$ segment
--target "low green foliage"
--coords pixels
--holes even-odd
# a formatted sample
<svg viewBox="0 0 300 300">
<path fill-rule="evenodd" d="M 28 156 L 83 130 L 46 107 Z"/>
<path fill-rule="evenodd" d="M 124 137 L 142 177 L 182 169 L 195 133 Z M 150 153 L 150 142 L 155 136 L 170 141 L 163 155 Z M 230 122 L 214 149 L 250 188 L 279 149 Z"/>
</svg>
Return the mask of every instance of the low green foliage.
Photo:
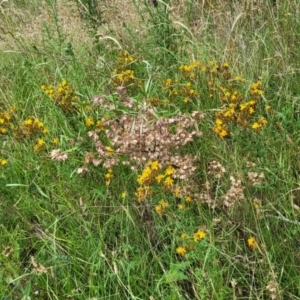
<svg viewBox="0 0 300 300">
<path fill-rule="evenodd" d="M 0 245 L 0 294 L 3 299 L 264 299 L 300 299 L 300 263 L 299 240 L 300 233 L 299 138 L 299 77 L 297 66 L 300 56 L 286 45 L 298 44 L 300 4 L 296 1 L 265 1 L 265 5 L 243 1 L 178 1 L 178 7 L 171 1 L 131 1 L 137 23 L 129 24 L 124 20 L 124 40 L 118 40 L 116 31 L 93 44 L 96 33 L 103 23 L 100 4 L 95 1 L 76 1 L 82 16 L 94 30 L 91 44 L 84 45 L 70 38 L 62 29 L 58 1 L 47 0 L 43 7 L 53 18 L 40 29 L 41 40 L 35 42 L 15 34 L 21 27 L 16 21 L 21 9 L 25 10 L 24 16 L 37 14 L 37 1 L 26 8 L 22 0 L 0 4 L 0 16 L 6 16 L 0 26 L 0 36 L 4 46 L 0 54 Z M 293 26 L 293 32 L 288 31 L 285 21 Z"/>
</svg>

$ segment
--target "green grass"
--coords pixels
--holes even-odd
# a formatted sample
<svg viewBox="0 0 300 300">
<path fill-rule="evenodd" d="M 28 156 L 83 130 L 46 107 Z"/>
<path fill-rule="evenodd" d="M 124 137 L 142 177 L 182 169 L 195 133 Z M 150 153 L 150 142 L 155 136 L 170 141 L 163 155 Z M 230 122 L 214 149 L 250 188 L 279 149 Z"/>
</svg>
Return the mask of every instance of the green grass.
<svg viewBox="0 0 300 300">
<path fill-rule="evenodd" d="M 0 299 L 260 299 L 300 299 L 300 262 L 299 241 L 300 231 L 299 132 L 300 124 L 299 85 L 299 66 L 300 4 L 296 1 L 265 1 L 261 4 L 247 1 L 193 1 L 159 1 L 157 8 L 147 1 L 132 0 L 128 13 L 135 23 L 122 20 L 118 31 L 102 34 L 103 26 L 115 25 L 116 15 L 101 14 L 105 0 L 95 12 L 94 1 L 72 2 L 77 6 L 87 41 L 83 43 L 62 26 L 68 10 L 61 15 L 59 1 L 49 0 L 42 3 L 33 0 L 29 8 L 24 1 L 3 2 L 0 6 L 0 128 L 8 130 L 0 136 L 0 267 Z M 237 89 L 242 103 L 256 99 L 255 112 L 243 114 L 238 105 L 234 107 L 233 121 L 224 116 L 224 109 L 229 107 L 230 101 L 221 101 L 227 91 L 233 93 Z M 225 124 L 228 135 L 224 139 L 215 133 L 217 112 Z M 172 186 L 157 182 L 156 176 L 165 172 L 168 166 L 174 168 L 168 178 L 174 180 Z M 28 31 L 35 19 L 45 15 L 50 18 L 35 29 L 35 40 Z M 148 158 L 157 154 L 160 170 L 151 169 L 146 177 Z M 51 152 L 59 148 L 69 156 L 64 162 L 51 159 Z M 198 128 L 202 136 L 193 135 L 188 144 L 178 132 L 190 133 Z M 138 202 L 137 190 L 148 185 L 151 192 Z M 263 116 L 268 122 L 256 131 L 250 126 Z M 102 148 L 88 135 L 97 129 Z M 23 123 L 37 120 L 41 122 L 35 129 Z M 212 171 L 212 161 L 225 167 L 225 173 L 220 172 L 220 166 Z M 206 236 L 195 242 L 194 235 L 198 230 Z M 180 121 L 171 124 L 166 131 L 164 123 L 176 118 Z M 93 104 L 96 95 L 103 99 L 100 105 Z M 195 111 L 203 113 L 202 120 L 192 116 Z M 263 85 L 256 90 L 252 87 L 260 79 Z M 243 77 L 245 83 L 234 81 L 235 76 Z M 76 94 L 64 93 L 71 85 Z M 187 177 L 186 181 L 176 177 L 180 172 Z M 134 76 L 124 75 L 126 70 L 134 71 Z M 254 247 L 249 246 L 250 237 L 255 238 Z M 201 62 L 200 66 L 188 67 L 195 61 Z M 89 172 L 78 173 L 79 168 L 88 168 Z M 175 196 L 175 187 L 180 188 L 180 195 Z M 55 94 L 48 96 L 51 84 Z M 161 200 L 167 201 L 168 207 L 162 207 Z M 37 148 L 38 139 L 46 143 Z M 62 103 L 63 98 L 76 104 Z M 179 122 L 193 122 L 181 127 Z M 167 86 L 166 79 L 172 80 L 171 86 Z M 136 145 L 129 138 L 135 135 Z M 248 177 L 253 173 L 255 184 Z M 254 94 L 261 89 L 264 95 Z M 240 181 L 232 184 L 232 177 Z M 179 253 L 182 246 L 187 253 Z M 187 78 L 194 72 L 196 78 Z M 186 66 L 185 73 L 179 67 Z M 188 155 L 195 157 L 192 162 Z"/>
</svg>

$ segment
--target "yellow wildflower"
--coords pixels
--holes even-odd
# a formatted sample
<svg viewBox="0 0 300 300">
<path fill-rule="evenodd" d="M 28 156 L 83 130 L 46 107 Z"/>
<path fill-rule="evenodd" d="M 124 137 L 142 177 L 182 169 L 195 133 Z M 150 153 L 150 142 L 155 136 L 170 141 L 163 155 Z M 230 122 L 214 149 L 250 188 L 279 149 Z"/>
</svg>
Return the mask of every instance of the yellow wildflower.
<svg viewBox="0 0 300 300">
<path fill-rule="evenodd" d="M 113 174 L 109 173 L 106 173 L 105 175 L 105 179 L 109 180 L 113 178 Z"/>
<path fill-rule="evenodd" d="M 159 162 L 157 161 L 149 161 L 148 165 L 150 166 L 151 170 L 156 170 L 154 171 L 159 170 Z"/>
<path fill-rule="evenodd" d="M 261 125 L 256 122 L 254 123 L 253 123 L 251 127 L 253 127 L 251 128 L 257 131 L 261 128 Z"/>
<path fill-rule="evenodd" d="M 162 200 L 161 199 L 160 204 L 163 208 L 167 208 L 169 205 L 165 200 Z"/>
<path fill-rule="evenodd" d="M 162 174 L 160 174 L 155 177 L 155 178 L 157 182 L 158 183 L 162 183 L 160 182 L 164 179 L 164 175 Z"/>
<path fill-rule="evenodd" d="M 26 126 L 31 126 L 29 125 L 33 124 L 33 120 L 32 119 L 28 119 L 26 120 L 22 123 Z"/>
<path fill-rule="evenodd" d="M 261 126 L 263 126 L 267 124 L 268 123 L 267 120 L 263 117 L 261 117 L 258 122 Z"/>
<path fill-rule="evenodd" d="M 106 149 L 109 154 L 113 154 L 114 150 L 112 147 L 108 146 L 107 148 L 106 146 Z"/>
<path fill-rule="evenodd" d="M 36 152 L 40 151 L 44 148 L 45 144 L 45 141 L 44 140 L 39 138 L 36 145 L 34 147 L 34 151 Z"/>
<path fill-rule="evenodd" d="M 258 244 L 255 238 L 253 237 L 251 237 L 247 239 L 247 243 L 249 248 L 253 250 L 255 250 L 258 246 Z"/>
<path fill-rule="evenodd" d="M 156 206 L 155 209 L 157 213 L 161 216 L 165 213 L 166 210 L 169 205 L 165 200 L 162 200 L 158 203 L 160 204 Z"/>
<path fill-rule="evenodd" d="M 189 203 L 193 201 L 192 200 L 190 196 L 186 196 L 185 199 L 185 201 Z"/>
<path fill-rule="evenodd" d="M 164 181 L 164 185 L 168 186 L 172 186 L 174 182 L 174 180 L 170 177 L 168 176 Z"/>
<path fill-rule="evenodd" d="M 152 194 L 151 193 L 150 188 L 149 186 L 145 186 L 143 187 L 138 187 L 136 192 L 135 195 L 137 197 L 137 201 L 140 203 L 146 199 L 148 195 Z"/>
<path fill-rule="evenodd" d="M 169 165 L 166 169 L 165 171 L 165 175 L 168 176 L 173 175 L 175 170 L 173 166 Z"/>
<path fill-rule="evenodd" d="M 164 211 L 162 207 L 160 205 L 156 205 L 155 208 L 156 213 L 161 216 L 162 216 Z"/>
<path fill-rule="evenodd" d="M 85 123 L 87 127 L 90 127 L 94 125 L 95 123 L 93 118 L 91 117 L 90 117 L 86 119 Z"/>
<path fill-rule="evenodd" d="M 182 233 L 181 235 L 181 239 L 183 239 L 183 240 L 188 238 L 188 237 L 187 233 Z"/>
<path fill-rule="evenodd" d="M 176 198 L 180 198 L 181 196 L 181 189 L 177 187 L 173 192 Z"/>
<path fill-rule="evenodd" d="M 139 176 L 138 177 L 137 181 L 140 185 L 144 184 L 149 181 L 151 180 L 152 170 L 148 167 L 146 167 L 143 171 L 141 175 Z"/>
<path fill-rule="evenodd" d="M 179 246 L 181 247 L 177 247 L 176 249 L 176 253 L 181 256 L 184 257 L 185 256 L 187 251 L 185 247 Z"/>
<path fill-rule="evenodd" d="M 266 105 L 265 108 L 266 113 L 267 112 L 271 110 L 271 106 L 270 105 Z"/>
<path fill-rule="evenodd" d="M 0 165 L 3 166 L 7 165 L 8 161 L 5 159 L 0 159 Z"/>
<path fill-rule="evenodd" d="M 225 62 L 224 61 L 223 66 L 225 69 L 228 68 L 229 68 L 229 66 L 228 62 Z"/>
<path fill-rule="evenodd" d="M 58 138 L 54 138 L 52 142 L 54 145 L 58 145 L 59 143 L 59 139 Z"/>
<path fill-rule="evenodd" d="M 185 206 L 182 204 L 178 204 L 177 206 L 179 210 L 181 210 L 185 209 Z"/>
<path fill-rule="evenodd" d="M 169 79 L 166 79 L 164 83 L 165 87 L 170 87 L 172 84 L 172 79 L 168 78 Z"/>
<path fill-rule="evenodd" d="M 194 232 L 193 238 L 194 236 L 194 241 L 197 242 L 198 242 L 198 240 L 204 239 L 206 235 L 207 234 L 203 231 L 199 229 L 195 234 Z"/>
</svg>

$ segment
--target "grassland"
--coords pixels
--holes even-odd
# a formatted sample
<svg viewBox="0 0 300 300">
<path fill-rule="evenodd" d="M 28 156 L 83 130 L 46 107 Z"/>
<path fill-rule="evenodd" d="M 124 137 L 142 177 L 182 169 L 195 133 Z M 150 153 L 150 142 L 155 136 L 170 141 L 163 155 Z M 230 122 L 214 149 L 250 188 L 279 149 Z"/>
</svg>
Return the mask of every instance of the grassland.
<svg viewBox="0 0 300 300">
<path fill-rule="evenodd" d="M 300 299 L 300 134 L 300 51 L 300 4 L 297 0 L 203 1 L 189 0 L 157 1 L 157 6 L 147 0 L 109 1 L 21 1 L 0 1 L 0 299 L 83 299 L 169 299 Z"/>
</svg>

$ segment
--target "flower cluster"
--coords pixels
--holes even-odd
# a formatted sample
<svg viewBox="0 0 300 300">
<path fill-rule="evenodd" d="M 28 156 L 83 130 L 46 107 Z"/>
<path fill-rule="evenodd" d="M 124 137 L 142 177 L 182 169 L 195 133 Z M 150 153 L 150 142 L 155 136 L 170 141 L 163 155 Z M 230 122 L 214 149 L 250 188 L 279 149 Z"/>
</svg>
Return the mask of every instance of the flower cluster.
<svg viewBox="0 0 300 300">
<path fill-rule="evenodd" d="M 183 77 L 187 78 L 191 80 L 196 78 L 197 74 L 202 67 L 202 66 L 201 62 L 197 61 L 195 61 L 187 65 L 181 65 L 179 68 L 180 71 Z"/>
<path fill-rule="evenodd" d="M 45 141 L 43 139 L 39 138 L 37 141 L 36 145 L 34 146 L 34 150 L 35 152 L 39 152 L 45 149 Z"/>
<path fill-rule="evenodd" d="M 191 102 L 195 97 L 203 94 L 206 88 L 211 99 L 216 99 L 222 104 L 222 108 L 216 113 L 215 118 L 214 132 L 221 138 L 230 137 L 230 124 L 236 124 L 245 128 L 251 128 L 258 133 L 268 122 L 263 116 L 256 122 L 252 123 L 251 121 L 258 110 L 258 106 L 263 95 L 262 82 L 259 80 L 250 84 L 250 88 L 246 92 L 245 79 L 240 76 L 233 76 L 230 71 L 229 64 L 226 62 L 222 64 L 212 61 L 206 64 L 195 61 L 190 64 L 179 66 L 181 77 L 185 80 L 174 80 L 169 78 L 163 82 L 165 88 L 169 94 L 168 96 L 173 99 L 181 99 L 186 103 Z M 207 87 L 199 87 L 198 81 L 203 81 L 203 77 Z M 267 113 L 270 109 L 269 105 L 266 111 Z M 200 93 L 198 88 L 201 88 Z"/>
<path fill-rule="evenodd" d="M 248 172 L 247 175 L 251 185 L 253 186 L 262 185 L 264 181 L 265 177 L 264 173 L 262 171 L 261 173 L 255 172 Z"/>
<path fill-rule="evenodd" d="M 213 161 L 208 164 L 208 174 L 214 177 L 219 179 L 219 178 L 223 177 L 226 170 L 225 169 L 220 162 L 214 161 Z"/>
<path fill-rule="evenodd" d="M 247 96 L 245 96 L 238 90 L 241 84 L 244 86 L 244 81 L 241 81 L 240 77 L 231 81 L 229 80 L 225 81 L 225 86 L 219 86 L 220 94 L 219 92 L 218 97 L 222 103 L 225 103 L 225 107 L 220 110 L 216 113 L 216 117 L 215 122 L 214 131 L 219 137 L 223 138 L 229 136 L 229 124 L 234 123 L 239 125 L 245 128 L 249 127 L 258 132 L 263 127 L 267 124 L 267 120 L 263 117 L 262 117 L 256 122 L 252 124 L 249 122 L 250 120 L 256 112 L 258 103 L 261 98 L 263 94 L 262 87 L 262 82 L 258 81 L 251 84 L 250 89 Z M 250 100 L 244 100 L 250 97 Z M 215 83 L 213 88 L 216 88 Z"/>
<path fill-rule="evenodd" d="M 155 209 L 158 215 L 163 216 L 161 215 L 165 214 L 166 210 L 167 209 L 169 205 L 168 202 L 164 201 L 166 200 L 161 200 L 158 205 L 155 206 Z"/>
<path fill-rule="evenodd" d="M 112 181 L 110 180 L 114 177 L 113 172 L 113 171 L 110 167 L 107 171 L 107 173 L 105 175 L 105 183 L 107 187 L 110 183 Z"/>
<path fill-rule="evenodd" d="M 76 104 L 78 100 L 78 97 L 75 91 L 74 87 L 65 80 L 63 80 L 56 88 L 52 85 L 47 86 L 43 85 L 42 84 L 41 88 L 51 99 L 55 104 L 62 108 L 62 110 L 66 113 L 71 113 L 77 110 L 76 105 Z"/>
<path fill-rule="evenodd" d="M 39 135 L 40 134 L 44 134 L 48 133 L 48 129 L 45 127 L 44 123 L 37 118 L 33 117 L 29 117 L 20 124 L 22 125 L 17 126 L 14 130 L 17 138 L 27 138 L 33 136 Z"/>
<path fill-rule="evenodd" d="M 251 127 L 253 127 L 251 128 L 258 132 L 259 131 L 260 131 L 262 127 L 263 127 L 268 123 L 267 120 L 263 117 L 261 117 L 257 122 L 253 123 Z"/>
<path fill-rule="evenodd" d="M 232 176 L 230 176 L 231 186 L 224 197 L 224 205 L 228 207 L 232 207 L 236 202 L 244 199 L 244 188 L 240 179 L 236 179 Z"/>
<path fill-rule="evenodd" d="M 190 236 L 188 234 L 184 233 L 181 235 L 181 246 L 177 247 L 176 249 L 176 253 L 180 256 L 185 257 L 188 251 L 192 250 L 198 242 L 206 238 L 206 231 L 200 228 L 197 231 Z"/>
<path fill-rule="evenodd" d="M 183 79 L 179 81 L 178 79 L 173 80 L 169 78 L 163 81 L 164 88 L 168 91 L 168 96 L 172 99 L 178 98 L 185 103 L 191 102 L 197 96 L 196 85 L 196 81 L 199 76 L 199 73 L 202 67 L 201 63 L 199 61 L 195 61 L 190 64 L 186 65 L 182 65 L 178 68 Z"/>
<path fill-rule="evenodd" d="M 139 185 L 135 194 L 139 203 L 145 200 L 148 196 L 153 194 L 154 192 L 152 189 L 153 186 L 158 185 L 162 186 L 163 193 L 173 192 L 174 179 L 174 175 L 175 171 L 174 167 L 170 165 L 165 168 L 165 170 L 161 169 L 159 161 L 149 161 L 145 168 L 143 169 L 142 174 L 138 176 L 137 181 Z M 165 211 L 166 206 L 164 205 L 165 201 L 164 201 L 157 206 L 156 205 L 156 210 L 159 215 L 162 215 Z M 144 193 L 145 190 L 148 193 Z"/>
<path fill-rule="evenodd" d="M 118 65 L 116 69 L 112 72 L 112 81 L 114 82 L 115 86 L 127 86 L 134 81 L 135 77 L 134 71 L 131 69 L 131 65 L 134 61 L 135 60 L 133 56 L 128 53 L 127 51 L 124 51 L 119 53 L 118 58 Z"/>
<path fill-rule="evenodd" d="M 13 114 L 15 113 L 16 109 L 17 108 L 13 106 L 8 109 L 9 110 L 1 111 L 0 112 L 0 134 L 5 134 L 9 131 L 7 130 L 14 127 L 13 126 L 11 123 L 11 122 L 13 118 Z"/>
</svg>

